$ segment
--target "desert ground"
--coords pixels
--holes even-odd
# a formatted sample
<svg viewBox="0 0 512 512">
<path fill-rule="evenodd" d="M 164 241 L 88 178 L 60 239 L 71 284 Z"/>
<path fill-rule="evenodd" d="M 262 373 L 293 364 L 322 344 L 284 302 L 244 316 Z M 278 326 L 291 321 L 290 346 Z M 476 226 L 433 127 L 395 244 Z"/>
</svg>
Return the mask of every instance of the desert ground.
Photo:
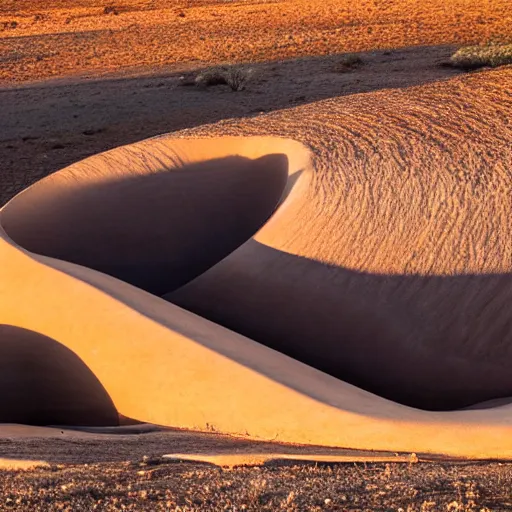
<svg viewBox="0 0 512 512">
<path fill-rule="evenodd" d="M 428 269 L 448 273 L 464 265 L 493 273 L 510 271 L 510 253 L 498 250 L 506 244 L 510 204 L 506 202 L 510 159 L 506 116 L 512 101 L 512 68 L 466 72 L 448 65 L 449 58 L 459 46 L 490 41 L 509 41 L 512 37 L 512 12 L 508 0 L 359 1 L 315 0 L 234 1 L 210 0 L 145 1 L 59 0 L 5 0 L 0 7 L 0 207 L 26 187 L 64 167 L 92 155 L 153 136 L 180 130 L 183 136 L 270 134 L 301 137 L 314 142 L 319 134 L 351 140 L 355 135 L 365 142 L 359 154 L 349 143 L 334 154 L 333 160 L 371 159 L 377 152 L 373 139 L 388 141 L 381 153 L 391 160 L 395 141 L 398 161 L 430 122 L 429 152 L 442 162 L 441 140 L 452 151 L 447 167 L 465 161 L 463 139 L 477 138 L 495 149 L 472 156 L 470 168 L 483 171 L 478 181 L 469 172 L 456 178 L 471 185 L 476 196 L 489 178 L 484 169 L 497 169 L 496 192 L 473 213 L 475 217 L 493 213 L 502 221 L 503 231 L 495 230 L 495 257 L 483 260 L 460 240 L 462 259 L 454 261 L 442 254 Z M 372 453 L 360 452 L 361 462 L 339 463 L 280 460 L 279 454 L 308 455 L 308 448 L 282 444 L 264 444 L 217 435 L 138 427 L 81 431 L 0 425 L 0 510 L 465 510 L 486 511 L 511 510 L 511 463 L 454 461 L 382 452 L 382 463 Z M 235 256 L 215 273 L 209 273 L 182 290 L 159 290 L 168 300 L 255 339 L 265 331 L 258 325 L 239 326 L 236 319 L 244 314 L 244 303 L 228 287 L 216 301 L 217 310 L 202 303 L 237 261 Z M 201 87 L 183 85 L 191 78 L 214 65 L 248 64 L 255 73 L 244 91 L 234 92 L 227 86 Z M 248 455 L 264 451 L 269 462 L 253 466 L 228 468 L 186 460 L 185 455 Z M 462 396 L 457 386 L 434 405 L 448 409 L 472 404 L 464 402 L 475 375 L 467 374 Z M 384 390 L 392 398 L 422 406 L 429 403 L 430 394 L 410 396 L 391 385 Z M 479 375 L 490 393 L 506 379 L 506 371 Z M 352 116 L 353 126 L 340 134 L 330 122 L 337 116 Z M 383 255 L 372 262 L 375 271 L 401 264 Z M 442 389 L 450 389 L 450 366 L 437 382 Z M 16 468 L 16 460 L 43 462 L 30 469 Z M 327 144 L 316 147 L 318 155 L 328 155 L 333 149 Z M 442 121 L 444 104 L 451 104 L 451 120 Z M 427 160 L 420 150 L 414 159 L 419 169 Z M 346 257 L 357 268 L 365 266 L 348 251 Z M 296 254 L 307 255 L 308 248 L 290 244 Z M 264 242 L 278 247 L 271 229 Z M 353 381 L 371 388 L 365 374 Z M 301 119 L 316 119 L 316 124 L 304 128 Z M 425 271 L 423 264 L 411 259 L 408 264 Z M 267 328 L 278 333 L 280 325 L 267 322 Z M 327 248 L 321 260 L 329 262 L 333 257 Z M 493 279 L 482 281 L 482 288 L 494 286 Z M 181 458 L 165 459 L 164 454 L 184 454 Z M 467 289 L 461 287 L 459 297 L 462 304 Z M 343 456 L 344 452 L 327 452 L 326 456 Z M 364 131 L 366 125 L 376 128 L 370 135 Z M 298 121 L 287 121 L 290 110 Z M 501 347 L 496 357 L 507 357 Z M 412 367 L 408 379 L 419 373 Z M 321 229 L 333 232 L 328 223 Z"/>
<path fill-rule="evenodd" d="M 369 511 L 386 510 L 435 511 L 439 510 L 502 511 L 511 509 L 510 485 L 512 481 L 511 464 L 493 462 L 467 463 L 427 462 L 389 463 L 354 462 L 350 463 L 300 462 L 292 460 L 271 460 L 260 466 L 217 467 L 211 464 L 161 457 L 164 452 L 197 452 L 198 448 L 207 453 L 248 453 L 263 450 L 257 443 L 208 434 L 163 430 L 148 426 L 139 426 L 131 431 L 117 428 L 101 434 L 68 430 L 4 426 L 1 431 L 0 446 L 3 457 L 47 461 L 30 469 L 8 469 L 4 459 L 0 459 L 0 478 L 1 510 L 31 510 L 42 511 L 73 510 L 146 510 L 150 511 L 249 510 L 284 510 L 299 511 L 308 510 Z M 278 452 L 305 454 L 308 448 L 278 446 Z"/>
<path fill-rule="evenodd" d="M 278 2 L 176 1 L 170 9 L 166 1 L 126 2 L 88 1 L 36 2 L 4 1 L 0 7 L 0 74 L 2 111 L 0 130 L 2 141 L 0 158 L 7 164 L 2 172 L 1 204 L 26 185 L 77 160 L 100 151 L 162 133 L 234 117 L 244 117 L 337 96 L 426 83 L 453 76 L 458 71 L 441 67 L 457 45 L 509 38 L 512 15 L 507 0 L 495 0 L 491 2 L 435 0 L 431 2 L 339 2 L 335 0 Z M 178 88 L 179 78 L 186 71 L 222 63 L 254 62 L 259 76 L 247 91 L 234 95 L 224 86 L 206 91 Z M 367 64 L 348 73 L 335 72 L 346 53 L 360 52 Z"/>
</svg>

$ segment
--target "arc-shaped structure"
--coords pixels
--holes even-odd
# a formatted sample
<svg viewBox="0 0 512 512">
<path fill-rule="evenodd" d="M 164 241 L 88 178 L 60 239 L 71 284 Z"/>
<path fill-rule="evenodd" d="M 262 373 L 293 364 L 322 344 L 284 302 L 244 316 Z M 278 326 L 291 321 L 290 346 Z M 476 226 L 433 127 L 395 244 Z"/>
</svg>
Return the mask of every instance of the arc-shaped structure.
<svg viewBox="0 0 512 512">
<path fill-rule="evenodd" d="M 512 458 L 512 405 L 505 404 L 511 393 L 512 307 L 511 147 L 512 69 L 401 91 L 388 91 L 331 100 L 247 120 L 235 120 L 151 139 L 96 155 L 52 175 L 19 194 L 0 211 L 0 387 L 0 420 L 32 423 L 115 424 L 118 414 L 150 423 L 278 441 L 357 449 L 430 453 L 475 458 Z M 465 407 L 495 399 L 499 401 L 471 409 Z"/>
</svg>

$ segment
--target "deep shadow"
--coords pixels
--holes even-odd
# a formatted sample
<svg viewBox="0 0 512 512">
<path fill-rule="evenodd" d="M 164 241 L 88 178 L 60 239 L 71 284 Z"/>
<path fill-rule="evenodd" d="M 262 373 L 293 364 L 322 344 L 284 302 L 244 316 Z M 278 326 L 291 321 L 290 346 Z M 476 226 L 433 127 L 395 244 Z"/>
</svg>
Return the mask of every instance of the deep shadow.
<svg viewBox="0 0 512 512">
<path fill-rule="evenodd" d="M 199 214 L 192 207 L 190 217 L 183 218 L 183 209 L 195 196 L 185 194 L 183 202 L 174 203 L 167 190 L 172 189 L 179 195 L 184 188 L 164 186 L 170 179 L 189 179 L 191 170 L 132 178 L 123 177 L 117 185 L 105 184 L 85 187 L 82 197 L 71 194 L 57 209 L 56 224 L 46 221 L 39 206 L 31 201 L 30 193 L 20 196 L 40 214 L 21 216 L 21 225 L 28 235 L 44 233 L 39 248 L 43 253 L 63 258 L 69 250 L 83 266 L 92 264 L 84 258 L 98 250 L 106 250 L 111 265 L 115 266 L 120 256 L 124 258 L 115 269 L 122 278 L 134 283 L 141 279 L 145 287 L 180 306 L 340 379 L 392 400 L 424 409 L 451 410 L 494 399 L 512 396 L 512 379 L 509 366 L 512 348 L 512 319 L 509 306 L 512 302 L 512 276 L 507 274 L 436 276 L 368 274 L 285 253 L 250 240 L 203 274 L 174 293 L 166 293 L 201 271 L 197 263 L 199 255 L 213 264 L 234 247 L 253 235 L 253 229 L 237 232 L 236 244 L 230 233 L 239 216 L 257 207 L 261 198 L 250 179 L 246 184 L 251 194 L 242 196 L 238 211 L 223 203 L 224 199 L 232 200 L 232 193 L 209 196 L 213 208 L 221 207 L 222 216 Z M 164 326 L 193 337 L 187 328 L 175 324 L 171 315 L 157 313 L 147 297 L 142 302 L 137 290 L 97 278 L 97 274 L 75 267 L 62 270 L 99 288 Z M 7 233 L 16 240 L 22 233 L 13 202 L 1 215 Z M 208 338 L 194 340 L 261 373 L 266 372 L 232 349 L 210 345 Z M 272 374 L 272 378 L 305 394 L 312 394 L 307 384 Z M 197 228 L 195 242 L 187 246 L 180 245 L 187 221 Z M 115 239 L 124 226 L 131 242 L 125 251 L 115 251 Z M 85 206 L 99 197 L 109 198 L 92 210 Z M 153 249 L 163 240 L 164 259 L 154 259 L 161 254 Z M 61 243 L 58 254 L 53 251 L 52 238 Z M 62 216 L 61 205 L 77 211 Z M 264 222 L 269 212 L 262 209 L 259 222 Z M 217 237 L 224 241 L 220 251 L 215 242 Z M 96 229 L 104 233 L 100 239 L 94 239 Z M 264 179 L 259 185 L 267 191 L 268 182 Z M 203 225 L 211 216 L 217 223 Z M 152 229 L 163 236 L 152 239 Z M 75 215 L 85 215 L 77 225 Z M 200 165 L 196 172 L 209 171 Z M 153 200 L 148 206 L 146 191 Z M 9 229 L 8 213 L 14 222 Z M 77 240 L 84 242 L 82 246 L 73 246 Z M 132 269 L 125 266 L 131 257 Z M 134 222 L 139 216 L 147 221 Z M 234 221 L 229 230 L 225 223 Z M 190 261 L 196 265 L 191 272 Z"/>
<path fill-rule="evenodd" d="M 346 54 L 291 59 L 279 62 L 274 61 L 252 64 L 256 71 L 256 78 L 249 83 L 247 90 L 234 94 L 227 85 L 205 89 L 178 86 L 184 70 L 134 78 L 106 78 L 91 80 L 50 80 L 32 85 L 0 89 L 0 159 L 6 168 L 0 176 L 0 206 L 22 189 L 50 173 L 90 155 L 149 137 L 231 118 L 242 118 L 331 98 L 391 88 L 403 88 L 446 79 L 462 73 L 458 70 L 441 66 L 455 49 L 451 46 L 432 46 L 358 53 L 365 63 L 357 68 L 344 70 L 340 65 Z M 194 74 L 202 69 L 191 69 Z"/>
<path fill-rule="evenodd" d="M 432 314 L 423 316 L 421 300 L 416 301 L 415 319 L 410 319 L 408 308 L 399 303 L 395 305 L 379 303 L 377 291 L 390 287 L 402 291 L 406 300 L 409 293 L 425 290 L 426 296 L 432 291 L 431 301 L 438 301 L 440 310 L 457 326 L 466 320 L 465 316 L 457 313 L 455 300 L 462 295 L 471 303 L 471 296 L 500 285 L 505 311 L 508 304 L 506 294 L 512 294 L 512 276 L 508 274 L 499 275 L 421 276 L 393 276 L 364 274 L 288 254 L 251 241 L 261 259 L 246 267 L 246 275 L 226 275 L 226 282 L 187 293 L 187 288 L 206 277 L 227 261 L 229 257 L 183 288 L 163 298 L 189 310 L 352 384 L 397 402 L 429 410 L 455 410 L 478 404 L 474 409 L 486 408 L 481 402 L 512 396 L 512 380 L 509 369 L 509 345 L 505 337 L 512 332 L 508 327 L 512 320 L 504 311 L 501 324 L 486 325 L 482 316 L 473 315 L 474 337 L 465 341 L 474 342 L 486 328 L 491 336 L 483 346 L 485 352 L 467 357 L 453 352 L 461 349 L 439 325 L 429 323 Z M 140 314 L 186 336 L 192 336 L 194 341 L 307 396 L 325 402 L 324 396 L 313 391 L 307 381 L 267 372 L 238 351 L 211 343 L 207 337 L 195 337 L 188 327 L 173 322 L 172 315 L 160 313 L 146 297 L 144 304 L 136 289 L 121 287 L 93 272 L 82 271 L 80 267 L 62 268 L 54 261 L 55 267 L 99 289 L 133 308 Z M 261 277 L 270 270 L 280 276 L 273 281 Z M 343 282 L 351 285 L 350 291 L 359 293 L 346 294 Z M 331 284 L 323 289 L 319 275 Z M 480 300 L 473 305 L 485 312 Z M 488 294 L 482 293 L 481 301 L 488 301 Z M 486 312 L 499 313 L 495 307 Z M 426 336 L 415 338 L 424 330 Z M 387 326 L 384 322 L 387 318 L 392 320 Z M 343 408 L 348 405 L 340 398 Z M 379 417 L 379 410 L 372 412 Z"/>
<path fill-rule="evenodd" d="M 91 426 L 118 425 L 118 415 L 113 403 L 106 391 L 95 376 L 78 356 L 57 341 L 33 331 L 9 325 L 0 325 L 0 423 L 19 423 L 35 425 L 78 425 Z"/>
<path fill-rule="evenodd" d="M 64 173 L 56 176 L 57 182 L 47 182 L 19 196 L 1 212 L 2 227 L 14 241 L 29 251 L 82 265 L 113 276 L 152 293 L 160 295 L 185 284 L 230 253 L 256 233 L 274 211 L 285 189 L 288 173 L 288 158 L 282 154 L 271 154 L 254 160 L 237 155 L 158 171 L 148 167 L 148 174 L 127 173 L 96 183 L 92 171 L 77 187 L 61 186 L 71 179 Z"/>
<path fill-rule="evenodd" d="M 512 274 L 437 276 L 368 274 L 286 253 L 251 240 L 204 274 L 182 288 L 163 297 L 177 305 L 338 378 L 381 396 L 414 407 L 432 410 L 452 410 L 494 399 L 512 396 L 512 375 L 509 368 L 512 358 Z"/>
</svg>

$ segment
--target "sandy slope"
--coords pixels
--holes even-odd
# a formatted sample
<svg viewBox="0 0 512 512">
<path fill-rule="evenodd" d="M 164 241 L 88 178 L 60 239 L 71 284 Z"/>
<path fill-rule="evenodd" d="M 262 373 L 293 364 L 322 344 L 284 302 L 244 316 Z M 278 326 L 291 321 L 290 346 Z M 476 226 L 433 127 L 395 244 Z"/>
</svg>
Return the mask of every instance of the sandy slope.
<svg viewBox="0 0 512 512">
<path fill-rule="evenodd" d="M 405 91 L 387 91 L 319 103 L 250 120 L 228 122 L 187 132 L 183 135 L 253 134 L 262 131 L 294 138 L 313 148 L 315 158 L 311 175 L 303 174 L 304 190 L 292 198 L 253 239 L 208 272 L 169 297 L 175 303 L 336 376 L 393 399 L 425 408 L 455 408 L 512 392 L 508 366 L 512 336 L 510 312 L 512 253 L 510 249 L 512 196 L 510 192 L 512 160 L 509 120 L 512 106 L 511 68 Z"/>
<path fill-rule="evenodd" d="M 4 280 L 2 322 L 15 326 L 13 340 L 22 335 L 35 345 L 43 342 L 65 355 L 61 345 L 74 351 L 76 369 L 88 368 L 92 375 L 84 375 L 79 403 L 86 403 L 87 379 L 98 379 L 112 403 L 98 397 L 96 421 L 115 407 L 124 416 L 157 423 L 295 443 L 479 457 L 510 457 L 510 406 L 442 413 L 419 411 L 381 398 L 345 383 L 345 379 L 396 400 L 434 408 L 451 408 L 511 394 L 506 366 L 510 316 L 510 132 L 507 122 L 512 108 L 509 69 L 401 91 L 388 91 L 331 100 L 247 120 L 222 122 L 171 136 L 154 139 L 91 158 L 45 180 L 14 199 L 2 211 Z M 257 214 L 247 201 L 243 178 L 233 184 L 230 211 L 219 187 L 189 210 L 175 199 L 181 194 L 193 201 L 203 176 L 196 164 L 206 159 L 218 166 L 212 170 L 227 186 L 231 176 L 248 176 L 257 168 L 271 193 L 286 161 L 290 178 L 280 207 L 256 235 L 220 263 L 168 298 L 233 329 L 228 331 L 130 285 L 91 270 L 52 258 L 62 258 L 102 270 L 157 293 L 153 283 L 139 283 L 140 270 L 130 268 L 120 276 L 115 269 L 100 268 L 106 259 L 123 267 L 136 247 L 135 263 L 150 270 L 168 249 L 152 245 L 156 227 L 168 226 L 171 246 L 188 262 L 187 239 L 172 241 L 176 208 L 182 212 L 181 223 L 193 225 L 195 216 L 217 231 L 216 216 L 200 209 L 218 203 L 219 220 L 236 216 L 240 235 L 247 233 L 240 220 Z M 29 402 L 19 386 L 19 402 L 27 404 L 26 416 L 41 414 L 42 401 Z M 327 375 L 241 336 L 239 332 L 338 377 Z M 147 185 L 156 179 L 162 197 L 147 202 Z M 264 132 L 301 141 L 304 145 L 283 138 L 238 138 Z M 165 280 L 183 272 L 173 264 L 164 273 Z M 28 253 L 11 243 L 9 239 L 44 256 Z M 19 366 L 29 362 L 25 354 L 17 353 Z M 122 195 L 135 198 L 127 207 L 119 199 Z M 191 239 L 204 240 L 205 231 L 197 230 Z M 74 226 L 75 236 L 57 236 Z M 240 157 L 250 159 L 251 165 L 239 166 Z M 478 316 L 474 331 L 466 328 Z"/>
<path fill-rule="evenodd" d="M 405 402 L 437 407 L 452 407 L 498 395 L 511 395 L 507 369 L 510 329 L 510 112 L 511 70 L 410 91 L 388 91 L 310 105 L 252 120 L 226 122 L 182 133 L 187 136 L 275 134 L 295 137 L 313 148 L 316 172 L 299 202 L 209 273 L 169 298 L 227 326 L 359 384 Z M 331 97 L 424 83 L 454 74 L 436 66 L 450 54 L 450 48 L 415 49 L 367 54 L 370 65 L 345 76 L 334 76 L 331 59 L 292 61 L 273 67 L 272 59 L 402 46 L 469 42 L 510 36 L 511 12 L 507 1 L 353 2 L 186 1 L 121 2 L 115 3 L 117 13 L 104 14 L 107 2 L 7 0 L 0 4 L 0 78 L 11 90 L 2 91 L 0 205 L 34 180 L 87 155 L 149 136 L 230 117 L 240 117 Z M 401 507 L 499 510 L 511 507 L 506 490 L 511 471 L 507 465 L 455 467 L 442 466 L 302 468 L 225 472 L 185 464 L 168 466 L 159 460 L 149 472 L 146 464 L 44 469 L 31 475 L 2 473 L 0 487 L 10 509 L 110 506 L 154 510 L 180 506 L 222 507 L 244 505 L 253 510 L 332 508 L 317 497 L 341 497 L 331 507 Z M 102 325 L 114 321 L 121 335 L 104 365 L 81 348 L 76 350 L 100 378 L 53 339 L 18 333 L 7 340 L 0 329 L 0 376 L 17 394 L 2 394 L 2 405 L 20 421 L 116 423 L 118 409 L 175 425 L 171 398 L 191 374 L 169 375 L 177 351 L 147 353 L 145 330 L 130 330 L 137 305 L 121 306 L 107 291 L 93 292 L 65 265 L 43 277 L 49 290 L 67 278 L 68 290 L 99 302 L 95 324 L 86 338 L 91 321 L 67 299 L 42 305 L 42 314 L 65 324 L 59 343 L 82 332 L 93 351 L 105 350 Z M 309 449 L 182 432 L 129 434 L 121 428 L 114 434 L 61 434 L 0 427 L 0 457 L 69 462 L 128 460 L 165 453 L 306 453 Z M 391 445 L 475 456 L 510 456 L 510 409 L 441 414 L 418 413 L 371 397 L 358 434 L 341 440 L 364 440 L 371 449 L 383 442 L 383 431 L 374 414 L 391 410 Z M 178 70 L 211 62 L 261 60 L 265 79 L 244 96 L 224 91 L 184 91 L 177 88 Z M 251 380 L 231 405 L 235 419 L 260 431 L 250 414 L 268 414 L 258 381 Z M 293 417 L 301 429 L 319 430 L 318 424 L 299 421 L 317 411 L 307 403 L 296 417 L 288 394 L 269 386 L 267 397 L 283 405 L 266 434 Z M 131 71 L 133 81 L 47 82 L 32 88 L 31 82 L 55 76 L 119 74 L 122 68 Z M 215 392 L 206 401 L 215 421 L 183 419 L 185 426 L 233 428 L 233 418 L 215 410 Z M 171 280 L 160 280 L 166 292 L 179 284 L 185 252 L 171 264 Z M 28 316 L 39 308 L 34 279 L 21 298 Z M 337 387 L 345 398 L 342 409 L 366 401 L 369 395 Z M 179 214 L 165 215 L 165 200 L 180 200 L 176 193 L 162 197 L 157 218 L 174 224 Z M 0 310 L 11 297 L 6 298 L 4 252 L 0 252 Z M 101 269 L 123 277 L 134 276 L 111 257 Z M 237 240 L 220 245 L 217 258 L 263 219 L 256 215 Z M 153 403 L 133 375 L 146 376 L 155 393 Z M 223 363 L 225 389 L 237 388 L 231 367 Z M 232 210 L 224 197 L 224 216 L 234 224 L 243 208 Z M 384 344 L 396 339 L 410 340 L 391 353 Z M 219 348 L 236 334 L 218 329 Z M 280 358 L 272 376 L 279 380 L 288 361 Z M 318 327 L 325 337 L 314 336 L 313 352 L 304 342 Z M 447 338 L 453 357 L 440 366 L 437 353 L 447 354 Z M 97 258 L 88 244 L 80 257 Z M 259 391 L 256 409 L 246 398 Z M 119 347 L 134 357 L 119 361 Z M 70 230 L 74 218 L 58 219 Z M 328 424 L 326 438 L 340 433 Z M 123 216 L 110 222 L 114 234 Z M 24 266 L 19 273 L 20 282 L 28 281 Z M 324 358 L 318 342 L 329 343 Z M 100 210 L 92 221 L 104 225 Z M 197 343 L 197 329 L 187 335 Z M 45 228 L 44 216 L 34 226 Z M 424 237 L 413 236 L 421 225 Z M 26 351 L 35 340 L 39 349 Z M 333 174 L 333 163 L 344 172 Z M 15 90 L 21 81 L 30 87 Z"/>
<path fill-rule="evenodd" d="M 175 461 L 198 461 L 225 467 L 244 465 L 260 466 L 266 463 L 283 463 L 287 461 L 362 462 L 406 462 L 415 463 L 419 461 L 416 455 L 385 452 L 364 451 L 252 441 L 212 433 L 204 433 L 162 428 L 144 424 L 128 426 L 104 427 L 37 427 L 13 424 L 1 424 L 0 429 L 1 449 L 0 468 L 28 465 L 31 460 L 35 464 L 68 464 L 133 461 L 147 458 L 170 462 Z M 434 459 L 421 458 L 426 461 Z"/>
<path fill-rule="evenodd" d="M 0 160 L 5 163 L 0 176 L 0 205 L 4 203 L 18 192 L 48 174 L 96 153 L 157 135 L 233 117 L 247 117 L 323 99 L 389 88 L 400 88 L 450 78 L 461 72 L 439 65 L 448 59 L 454 48 L 442 46 L 401 49 L 392 51 L 367 52 L 360 54 L 363 64 L 347 72 L 338 72 L 345 55 L 338 55 L 292 59 L 276 63 L 262 63 L 255 65 L 256 77 L 244 92 L 234 93 L 226 85 L 205 89 L 180 86 L 180 73 L 170 72 L 143 75 L 134 73 L 125 77 L 107 77 L 91 79 L 55 79 L 36 84 L 18 86 L 12 83 L 0 92 Z"/>
</svg>

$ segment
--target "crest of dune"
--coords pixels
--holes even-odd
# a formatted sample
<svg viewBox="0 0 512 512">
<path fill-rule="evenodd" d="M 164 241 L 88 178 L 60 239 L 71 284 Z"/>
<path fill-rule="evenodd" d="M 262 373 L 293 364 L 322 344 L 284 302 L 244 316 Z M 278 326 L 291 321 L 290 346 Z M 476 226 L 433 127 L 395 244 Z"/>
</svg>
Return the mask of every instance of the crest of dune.
<svg viewBox="0 0 512 512">
<path fill-rule="evenodd" d="M 512 458 L 512 378 L 508 367 L 512 359 L 512 126 L 511 68 L 420 87 L 336 98 L 251 119 L 234 120 L 158 137 L 96 155 L 51 175 L 16 196 L 0 212 L 0 390 L 0 421 L 39 424 L 59 423 L 101 425 L 116 423 L 118 414 L 148 423 L 300 444 L 478 458 Z"/>
</svg>

